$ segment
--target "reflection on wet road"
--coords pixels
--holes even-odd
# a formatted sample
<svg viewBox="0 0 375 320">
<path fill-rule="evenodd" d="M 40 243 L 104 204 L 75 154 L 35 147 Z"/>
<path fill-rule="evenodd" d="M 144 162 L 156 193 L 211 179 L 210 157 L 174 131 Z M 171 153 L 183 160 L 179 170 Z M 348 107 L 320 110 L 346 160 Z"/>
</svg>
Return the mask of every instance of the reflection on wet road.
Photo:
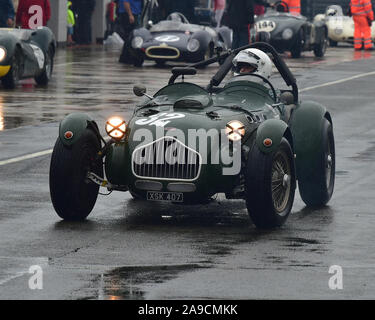
<svg viewBox="0 0 375 320">
<path fill-rule="evenodd" d="M 337 80 L 375 71 L 375 59 L 367 52 L 354 53 L 351 48 L 339 47 L 328 51 L 326 59 L 316 59 L 307 52 L 301 60 L 287 59 L 299 82 L 299 88 L 307 88 L 330 82 L 334 84 L 302 92 L 301 99 L 318 101 L 327 106 L 333 115 L 337 152 L 337 171 L 335 193 L 328 207 L 317 209 L 307 209 L 297 194 L 292 213 L 286 225 L 279 229 L 267 231 L 257 230 L 249 220 L 244 202 L 236 200 L 226 200 L 222 194 L 206 205 L 185 206 L 151 203 L 133 200 L 128 193 L 113 193 L 107 197 L 101 196 L 88 220 L 81 223 L 62 222 L 56 215 L 50 201 L 48 182 L 49 154 L 0 166 L 0 298 L 39 299 L 152 299 L 211 298 L 248 299 L 275 298 L 310 299 L 373 298 L 375 294 L 375 251 L 372 245 L 375 224 L 373 195 L 375 176 L 375 130 L 372 125 L 375 115 L 373 88 L 374 74 L 341 83 Z M 57 135 L 58 121 L 71 112 L 86 112 L 101 123 L 109 116 L 119 114 L 129 118 L 138 99 L 132 92 L 133 83 L 143 83 L 151 94 L 168 82 L 170 68 L 158 68 L 152 63 L 146 63 L 142 69 L 117 64 L 118 53 L 105 51 L 98 47 L 69 50 L 59 50 L 56 58 L 54 78 L 48 88 L 35 87 L 33 80 L 26 80 L 14 91 L 0 90 L 0 161 L 52 148 Z M 329 290 L 329 268 L 332 264 L 342 266 L 344 274 L 344 290 Z M 36 264 L 43 268 L 44 290 L 28 289 L 29 267 Z M 205 85 L 218 67 L 214 65 L 199 71 L 194 81 Z"/>
</svg>

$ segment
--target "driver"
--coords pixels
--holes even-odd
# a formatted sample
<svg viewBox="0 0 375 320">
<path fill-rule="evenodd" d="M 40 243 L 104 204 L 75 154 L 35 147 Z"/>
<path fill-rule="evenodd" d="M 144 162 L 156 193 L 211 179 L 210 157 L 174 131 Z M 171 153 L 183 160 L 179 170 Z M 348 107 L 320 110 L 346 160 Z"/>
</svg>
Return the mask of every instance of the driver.
<svg viewBox="0 0 375 320">
<path fill-rule="evenodd" d="M 251 48 L 243 50 L 236 55 L 232 62 L 235 68 L 234 73 L 234 77 L 229 81 L 244 80 L 248 80 L 254 82 L 262 82 L 262 79 L 260 77 L 252 76 L 253 75 L 257 75 L 269 80 L 271 76 L 272 72 L 272 62 L 268 55 L 262 51 L 258 49 Z"/>
</svg>

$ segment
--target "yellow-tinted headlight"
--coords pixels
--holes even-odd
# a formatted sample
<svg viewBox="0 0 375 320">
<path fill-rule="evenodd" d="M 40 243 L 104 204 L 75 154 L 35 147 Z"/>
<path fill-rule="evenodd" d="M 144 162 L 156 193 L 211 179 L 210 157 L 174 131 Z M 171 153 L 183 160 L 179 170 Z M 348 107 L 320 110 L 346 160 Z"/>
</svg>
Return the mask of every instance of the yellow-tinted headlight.
<svg viewBox="0 0 375 320">
<path fill-rule="evenodd" d="M 240 121 L 236 120 L 232 120 L 234 121 L 230 121 L 226 126 L 225 131 L 229 139 L 233 141 L 238 141 L 242 139 L 242 138 L 245 134 L 245 128 L 243 124 Z"/>
<path fill-rule="evenodd" d="M 2 47 L 0 47 L 0 62 L 1 62 L 5 59 L 6 55 L 6 50 Z"/>
<path fill-rule="evenodd" d="M 113 117 L 109 119 L 108 119 L 106 123 L 106 131 L 108 135 L 112 138 L 116 140 L 120 140 L 124 137 L 126 129 L 126 125 L 124 120 L 119 117 Z"/>
</svg>

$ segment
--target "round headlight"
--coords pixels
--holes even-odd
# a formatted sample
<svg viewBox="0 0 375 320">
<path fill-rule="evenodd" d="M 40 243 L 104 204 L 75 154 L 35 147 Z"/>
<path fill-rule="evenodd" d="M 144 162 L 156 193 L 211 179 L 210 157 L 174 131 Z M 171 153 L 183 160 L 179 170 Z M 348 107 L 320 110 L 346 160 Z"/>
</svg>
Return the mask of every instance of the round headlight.
<svg viewBox="0 0 375 320">
<path fill-rule="evenodd" d="M 289 40 L 293 37 L 293 33 L 292 29 L 288 28 L 284 30 L 282 34 L 282 38 L 285 40 Z"/>
<path fill-rule="evenodd" d="M 108 119 L 106 123 L 106 128 L 105 128 L 108 135 L 112 138 L 116 140 L 120 140 L 124 137 L 126 129 L 126 125 L 124 120 L 118 117 L 113 117 L 109 119 Z"/>
<path fill-rule="evenodd" d="M 0 62 L 4 60 L 6 56 L 6 52 L 5 48 L 1 47 L 0 48 Z"/>
<path fill-rule="evenodd" d="M 199 49 L 200 45 L 199 41 L 196 39 L 190 39 L 187 45 L 187 50 L 190 52 L 195 52 Z"/>
<path fill-rule="evenodd" d="M 133 38 L 131 43 L 132 47 L 138 49 L 142 47 L 143 43 L 143 38 L 139 36 L 137 36 Z"/>
<path fill-rule="evenodd" d="M 227 123 L 225 130 L 226 133 L 229 139 L 233 141 L 238 141 L 242 139 L 245 134 L 245 128 L 243 124 L 239 121 L 238 120 L 234 120 Z"/>
</svg>

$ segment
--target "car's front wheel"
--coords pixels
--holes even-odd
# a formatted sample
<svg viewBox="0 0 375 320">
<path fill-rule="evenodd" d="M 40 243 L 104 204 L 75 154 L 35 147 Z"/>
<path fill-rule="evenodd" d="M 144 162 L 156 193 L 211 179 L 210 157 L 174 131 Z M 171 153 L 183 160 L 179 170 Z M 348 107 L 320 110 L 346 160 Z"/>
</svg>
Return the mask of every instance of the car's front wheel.
<svg viewBox="0 0 375 320">
<path fill-rule="evenodd" d="M 334 188 L 335 176 L 335 145 L 332 124 L 325 118 L 321 130 L 322 142 L 315 152 L 310 155 L 308 166 L 314 168 L 313 173 L 308 176 L 299 177 L 298 183 L 299 185 L 299 190 L 302 200 L 309 206 L 322 206 L 328 203 L 332 196 Z"/>
<path fill-rule="evenodd" d="M 324 35 L 321 40 L 319 44 L 316 44 L 314 49 L 314 53 L 316 57 L 323 57 L 325 54 L 328 44 L 328 42 L 326 36 Z"/>
<path fill-rule="evenodd" d="M 291 49 L 291 54 L 292 58 L 300 58 L 303 49 L 304 41 L 304 34 L 302 29 L 300 29 L 296 36 L 295 42 L 292 48 Z"/>
<path fill-rule="evenodd" d="M 101 177 L 103 176 L 103 169 L 102 160 L 97 158 L 98 151 L 100 150 L 100 141 L 92 130 L 86 129 L 78 141 L 69 147 L 65 146 L 58 137 L 52 155 L 50 167 L 50 175 L 49 179 L 51 200 L 58 215 L 65 220 L 82 220 L 86 218 L 92 210 L 95 204 L 99 190 L 99 186 L 86 178 L 89 171 L 94 173 Z"/>
<path fill-rule="evenodd" d="M 281 226 L 287 219 L 291 211 L 294 199 L 296 183 L 294 156 L 290 145 L 287 139 L 283 138 L 280 145 L 274 152 L 268 154 L 262 153 L 255 144 L 249 155 L 246 171 L 245 184 L 245 191 L 247 208 L 251 219 L 258 228 L 272 228 Z"/>
<path fill-rule="evenodd" d="M 50 80 L 52 76 L 53 69 L 54 53 L 53 49 L 51 46 L 46 54 L 45 61 L 45 65 L 43 70 L 41 74 L 35 77 L 35 80 L 38 85 L 42 85 L 43 86 L 47 85 Z"/>
</svg>

